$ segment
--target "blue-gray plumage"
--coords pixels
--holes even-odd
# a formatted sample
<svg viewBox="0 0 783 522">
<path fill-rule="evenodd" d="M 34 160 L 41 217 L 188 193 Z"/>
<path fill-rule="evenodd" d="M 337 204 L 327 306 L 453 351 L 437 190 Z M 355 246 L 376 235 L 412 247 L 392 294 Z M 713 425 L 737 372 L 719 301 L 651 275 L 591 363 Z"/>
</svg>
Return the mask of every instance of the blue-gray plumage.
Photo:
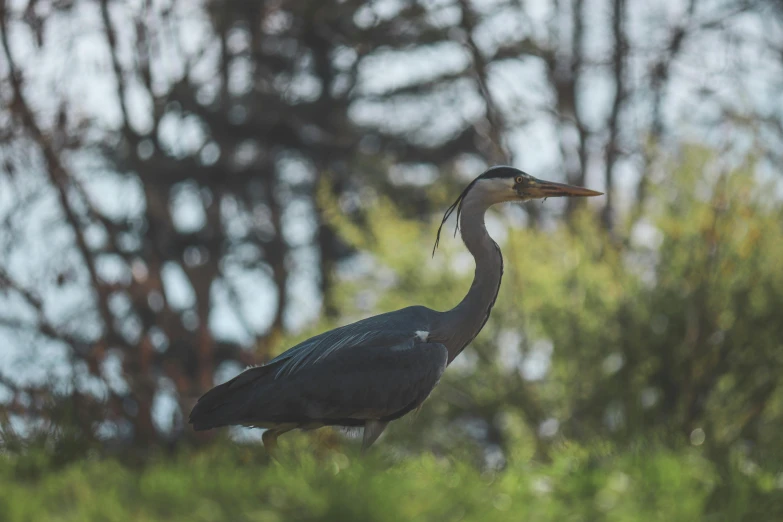
<svg viewBox="0 0 783 522">
<path fill-rule="evenodd" d="M 194 429 L 201 430 L 230 425 L 243 425 L 265 428 L 263 443 L 271 450 L 278 435 L 295 428 L 311 429 L 327 425 L 364 427 L 363 449 L 369 447 L 383 431 L 388 423 L 420 406 L 437 384 L 446 367 L 478 334 L 488 319 L 499 290 L 503 269 L 502 257 L 498 245 L 489 237 L 484 224 L 484 213 L 492 205 L 504 202 L 563 196 L 595 196 L 601 193 L 581 188 L 539 180 L 511 167 L 493 167 L 471 182 L 444 215 L 435 245 L 437 246 L 443 224 L 455 210 L 462 238 L 476 263 L 473 283 L 464 299 L 450 311 L 440 312 L 421 306 L 414 306 L 368 318 L 318 335 L 291 348 L 263 366 L 248 369 L 233 379 L 212 389 L 199 399 L 190 416 Z"/>
</svg>

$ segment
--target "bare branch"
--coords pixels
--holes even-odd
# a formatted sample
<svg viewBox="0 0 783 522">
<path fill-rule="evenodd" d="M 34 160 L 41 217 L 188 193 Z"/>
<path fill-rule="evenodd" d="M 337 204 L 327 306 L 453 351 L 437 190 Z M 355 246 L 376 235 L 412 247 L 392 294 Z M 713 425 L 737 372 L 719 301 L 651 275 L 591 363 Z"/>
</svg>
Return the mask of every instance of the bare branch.
<svg viewBox="0 0 783 522">
<path fill-rule="evenodd" d="M 80 225 L 78 217 L 68 201 L 67 189 L 73 177 L 66 169 L 50 141 L 38 125 L 26 100 L 22 89 L 21 74 L 16 65 L 10 49 L 5 13 L 0 13 L 0 39 L 8 64 L 10 81 L 13 101 L 12 110 L 21 121 L 24 127 L 43 154 L 47 167 L 46 171 L 52 185 L 56 188 L 60 205 L 67 221 L 74 234 L 77 248 L 83 257 L 94 290 L 96 294 L 98 308 L 104 323 L 104 328 L 109 332 L 113 331 L 112 322 L 112 316 L 108 306 L 107 297 L 98 276 L 93 256 L 88 247 Z"/>
<path fill-rule="evenodd" d="M 647 177 L 649 166 L 652 161 L 650 154 L 657 146 L 664 132 L 662 108 L 670 75 L 671 68 L 681 51 L 684 42 L 689 33 L 687 28 L 691 25 L 696 4 L 696 0 L 690 0 L 686 13 L 686 18 L 683 22 L 672 29 L 666 49 L 664 53 L 652 68 L 652 124 L 650 132 L 651 145 L 644 151 L 645 165 L 641 173 L 641 178 L 636 188 L 636 202 L 634 211 L 637 215 L 633 220 L 638 219 L 638 214 L 642 211 L 648 188 L 648 181 Z"/>
<path fill-rule="evenodd" d="M 465 44 L 472 56 L 472 63 L 480 93 L 486 106 L 486 128 L 482 125 L 476 124 L 477 130 L 485 139 L 490 146 L 487 152 L 493 163 L 498 164 L 508 164 L 512 162 L 510 153 L 504 142 L 503 135 L 504 128 L 501 116 L 488 86 L 488 76 L 487 63 L 484 58 L 474 39 L 473 34 L 476 24 L 476 16 L 468 0 L 459 0 L 462 11 L 462 27 L 465 32 Z"/>
<path fill-rule="evenodd" d="M 619 156 L 618 137 L 620 131 L 619 118 L 627 95 L 626 88 L 626 82 L 625 63 L 628 50 L 628 43 L 624 27 L 625 23 L 626 7 L 625 0 L 613 0 L 612 31 L 614 40 L 613 75 L 615 86 L 615 95 L 608 123 L 609 138 L 605 150 L 605 168 L 606 202 L 602 215 L 604 226 L 611 231 L 613 224 L 614 197 L 613 193 L 614 175 L 614 168 Z"/>
<path fill-rule="evenodd" d="M 107 41 L 112 61 L 112 66 L 115 77 L 117 93 L 117 100 L 119 104 L 123 118 L 123 128 L 128 138 L 133 138 L 137 136 L 134 130 L 130 127 L 129 114 L 126 102 L 125 83 L 121 66 L 117 54 L 117 49 L 116 34 L 111 23 L 108 4 L 110 0 L 100 0 L 100 5 L 101 17 L 104 27 L 104 31 Z"/>
</svg>

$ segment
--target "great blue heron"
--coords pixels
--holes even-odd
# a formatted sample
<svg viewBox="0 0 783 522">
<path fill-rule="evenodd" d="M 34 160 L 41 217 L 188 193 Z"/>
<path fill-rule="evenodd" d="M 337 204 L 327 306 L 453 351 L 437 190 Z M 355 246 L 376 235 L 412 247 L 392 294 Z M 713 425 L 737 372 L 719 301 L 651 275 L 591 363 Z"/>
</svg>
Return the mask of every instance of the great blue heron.
<svg viewBox="0 0 783 522">
<path fill-rule="evenodd" d="M 196 431 L 231 425 L 241 425 L 267 428 L 261 437 L 265 446 L 271 452 L 279 435 L 295 428 L 312 429 L 329 425 L 354 427 L 364 426 L 362 448 L 366 449 L 381 435 L 388 423 L 419 407 L 435 387 L 448 364 L 476 337 L 488 319 L 499 290 L 504 262 L 498 246 L 487 233 L 484 222 L 485 210 L 497 203 L 563 196 L 598 196 L 601 192 L 537 179 L 515 168 L 499 166 L 491 168 L 472 181 L 446 211 L 437 233 L 436 249 L 443 225 L 455 209 L 462 240 L 476 261 L 474 280 L 464 299 L 450 311 L 440 312 L 421 306 L 414 306 L 364 319 L 320 334 L 291 348 L 262 366 L 251 368 L 204 394 L 190 413 L 190 422 Z"/>
</svg>

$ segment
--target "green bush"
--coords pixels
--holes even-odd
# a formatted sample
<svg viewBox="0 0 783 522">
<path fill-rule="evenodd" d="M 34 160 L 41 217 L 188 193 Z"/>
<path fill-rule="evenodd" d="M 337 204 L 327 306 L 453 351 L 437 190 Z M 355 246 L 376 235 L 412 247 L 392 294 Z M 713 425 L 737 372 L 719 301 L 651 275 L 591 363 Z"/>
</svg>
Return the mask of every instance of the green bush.
<svg viewBox="0 0 783 522">
<path fill-rule="evenodd" d="M 269 461 L 261 448 L 220 444 L 199 453 L 186 452 L 171 460 L 162 458 L 141 468 L 124 467 L 113 460 L 85 460 L 30 481 L 15 477 L 14 458 L 0 457 L 0 511 L 3 522 L 80 521 L 295 521 L 429 521 L 433 520 L 496 521 L 519 520 L 554 521 L 611 521 L 780 520 L 780 489 L 765 497 L 769 508 L 777 500 L 778 512 L 768 511 L 766 516 L 752 505 L 763 481 L 740 474 L 732 475 L 732 493 L 721 514 L 704 517 L 719 479 L 708 459 L 694 449 L 677 452 L 651 447 L 644 451 L 596 452 L 575 446 L 559 448 L 550 464 L 510 461 L 503 472 L 480 471 L 456 456 L 436 457 L 431 454 L 397 460 L 378 450 L 362 459 L 351 445 L 345 450 L 336 449 L 318 458 L 308 438 L 295 436 L 282 445 L 281 465 Z M 743 518 L 742 514 L 755 512 L 754 518 Z"/>
<path fill-rule="evenodd" d="M 596 439 L 631 445 L 641 437 L 675 448 L 685 444 L 703 444 L 713 460 L 726 467 L 731 459 L 775 460 L 783 443 L 783 268 L 783 208 L 773 188 L 757 181 L 752 166 L 731 171 L 718 171 L 708 150 L 686 149 L 681 159 L 671 165 L 664 182 L 651 188 L 645 207 L 627 213 L 632 216 L 610 235 L 587 208 L 566 224 L 542 228 L 506 227 L 504 237 L 497 237 L 504 255 L 505 273 L 498 301 L 485 329 L 446 374 L 414 425 L 394 431 L 408 445 L 453 449 L 478 437 L 463 436 L 466 421 L 480 426 L 486 435 L 475 448 L 480 452 L 488 439 L 505 450 L 546 457 L 550 445 L 561 438 L 587 444 Z M 401 218 L 392 204 L 381 199 L 373 208 L 363 233 L 339 216 L 334 223 L 359 249 L 373 253 L 377 266 L 341 285 L 339 308 L 357 317 L 419 303 L 444 311 L 458 302 L 469 286 L 473 268 L 459 240 L 445 240 L 432 260 L 430 254 L 434 229 Z M 542 358 L 548 370 L 533 378 L 522 371 L 526 358 Z M 547 420 L 558 429 L 553 437 L 540 437 L 539 427 Z"/>
</svg>

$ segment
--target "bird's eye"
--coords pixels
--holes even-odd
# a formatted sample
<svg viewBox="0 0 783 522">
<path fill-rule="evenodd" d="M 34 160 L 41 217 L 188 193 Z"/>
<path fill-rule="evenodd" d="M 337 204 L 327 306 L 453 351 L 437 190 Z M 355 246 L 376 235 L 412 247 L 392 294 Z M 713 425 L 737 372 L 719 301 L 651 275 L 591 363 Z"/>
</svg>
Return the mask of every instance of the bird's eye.
<svg viewBox="0 0 783 522">
<path fill-rule="evenodd" d="M 522 184 L 523 180 L 523 178 L 522 176 L 518 176 L 515 178 L 515 182 L 518 184 Z"/>
</svg>

